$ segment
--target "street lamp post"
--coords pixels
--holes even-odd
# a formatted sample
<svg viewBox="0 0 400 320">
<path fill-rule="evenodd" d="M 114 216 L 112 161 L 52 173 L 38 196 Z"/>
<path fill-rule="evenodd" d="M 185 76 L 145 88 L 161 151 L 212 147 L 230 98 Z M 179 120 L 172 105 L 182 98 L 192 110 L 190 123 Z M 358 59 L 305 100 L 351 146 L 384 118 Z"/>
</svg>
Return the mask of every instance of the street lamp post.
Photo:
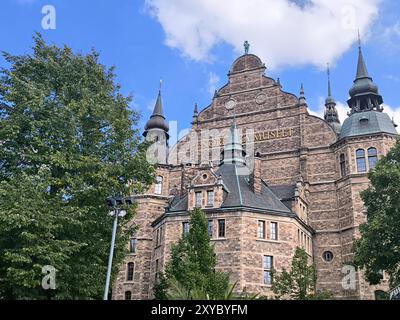
<svg viewBox="0 0 400 320">
<path fill-rule="evenodd" d="M 109 198 L 108 200 L 107 198 L 107 203 L 110 209 L 110 210 L 109 214 L 114 217 L 114 221 L 113 226 L 111 243 L 109 255 L 108 266 L 107 271 L 105 288 L 104 293 L 103 300 L 108 300 L 108 296 L 110 281 L 112 265 L 114 251 L 116 234 L 117 230 L 118 222 L 118 217 L 123 217 L 126 215 L 126 211 L 121 209 L 117 208 L 117 204 L 121 205 L 125 203 L 126 202 L 122 199 Z"/>
</svg>

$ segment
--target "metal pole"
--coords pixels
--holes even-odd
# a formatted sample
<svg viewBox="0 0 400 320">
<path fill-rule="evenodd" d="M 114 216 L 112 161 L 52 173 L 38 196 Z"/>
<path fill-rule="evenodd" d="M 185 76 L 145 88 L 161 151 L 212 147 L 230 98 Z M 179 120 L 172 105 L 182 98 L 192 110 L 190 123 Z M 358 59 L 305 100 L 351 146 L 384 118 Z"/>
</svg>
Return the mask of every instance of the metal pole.
<svg viewBox="0 0 400 320">
<path fill-rule="evenodd" d="M 115 243 L 116 234 L 118 221 L 118 209 L 114 209 L 114 220 L 112 236 L 111 245 L 109 254 L 108 267 L 107 272 L 105 289 L 104 293 L 103 300 L 108 300 L 108 296 L 110 281 L 112 265 L 113 256 Z"/>
</svg>

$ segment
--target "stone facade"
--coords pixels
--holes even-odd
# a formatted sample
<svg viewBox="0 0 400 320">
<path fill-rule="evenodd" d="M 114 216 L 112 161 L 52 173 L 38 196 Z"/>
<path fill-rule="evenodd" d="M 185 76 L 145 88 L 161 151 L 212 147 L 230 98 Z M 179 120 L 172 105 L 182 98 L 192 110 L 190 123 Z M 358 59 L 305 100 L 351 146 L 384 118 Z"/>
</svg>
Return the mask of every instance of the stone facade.
<svg viewBox="0 0 400 320">
<path fill-rule="evenodd" d="M 172 148 L 167 163 L 159 166 L 157 175 L 162 178 L 143 195 L 137 197 L 138 211 L 134 222 L 138 227 L 136 252 L 127 256 L 113 288 L 113 299 L 123 299 L 129 290 L 133 299 L 152 299 L 152 286 L 168 261 L 171 245 L 181 237 L 189 220 L 189 212 L 196 206 L 202 207 L 210 222 L 211 236 L 217 256 L 217 268 L 230 274 L 231 283 L 238 281 L 237 290 L 271 296 L 271 285 L 265 279 L 266 271 L 264 257 L 272 257 L 273 268 L 278 271 L 289 267 L 296 247 L 303 247 L 318 269 L 318 290 L 329 290 L 338 299 L 373 299 L 375 290 L 387 290 L 387 283 L 373 287 L 368 285 L 361 273 L 357 273 L 355 288 L 346 291 L 342 285 L 343 273 L 341 268 L 352 261 L 354 239 L 359 237 L 358 226 L 366 221 L 365 209 L 359 193 L 368 187 L 367 173 L 374 168 L 374 156 L 367 155 L 375 149 L 379 159 L 394 146 L 397 135 L 391 130 L 376 130 L 365 134 L 341 137 L 337 130 L 338 126 L 309 114 L 303 91 L 299 97 L 283 91 L 279 82 L 265 76 L 265 67 L 258 57 L 247 53 L 235 61 L 228 75 L 229 83 L 217 91 L 211 104 L 198 114 L 196 108 L 191 131 Z M 233 124 L 244 150 L 243 156 L 246 163 L 244 167 L 233 165 L 237 181 L 232 180 L 221 157 L 232 142 Z M 360 170 L 357 157 L 358 150 L 365 150 L 365 170 Z M 134 275 L 132 281 L 127 281 L 127 265 L 134 262 Z M 335 113 L 335 104 L 329 92 L 329 111 Z M 224 221 L 224 229 L 221 235 L 220 221 Z M 260 224 L 264 231 L 260 236 Z"/>
</svg>

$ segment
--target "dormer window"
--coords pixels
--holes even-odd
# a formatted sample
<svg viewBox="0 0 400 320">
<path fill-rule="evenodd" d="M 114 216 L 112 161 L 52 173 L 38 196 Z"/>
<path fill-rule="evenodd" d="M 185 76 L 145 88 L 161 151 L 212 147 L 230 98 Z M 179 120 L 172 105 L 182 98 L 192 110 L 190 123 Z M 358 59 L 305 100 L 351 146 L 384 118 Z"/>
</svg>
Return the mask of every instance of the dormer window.
<svg viewBox="0 0 400 320">
<path fill-rule="evenodd" d="M 202 192 L 196 192 L 195 195 L 195 207 L 200 208 L 202 207 Z"/>
<path fill-rule="evenodd" d="M 214 191 L 210 190 L 211 191 L 207 191 L 207 206 L 214 206 Z"/>
<path fill-rule="evenodd" d="M 159 195 L 162 194 L 162 190 L 163 178 L 162 176 L 157 176 L 156 180 L 155 189 L 155 194 Z"/>
</svg>

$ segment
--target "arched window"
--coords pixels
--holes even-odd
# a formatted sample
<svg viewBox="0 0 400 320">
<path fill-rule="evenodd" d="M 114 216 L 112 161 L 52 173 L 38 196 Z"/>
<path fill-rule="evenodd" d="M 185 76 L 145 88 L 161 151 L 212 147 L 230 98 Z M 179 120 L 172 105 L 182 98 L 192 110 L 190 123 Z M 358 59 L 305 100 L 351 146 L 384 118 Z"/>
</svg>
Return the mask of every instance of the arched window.
<svg viewBox="0 0 400 320">
<path fill-rule="evenodd" d="M 371 170 L 375 168 L 378 160 L 377 153 L 377 149 L 373 147 L 372 147 L 368 149 L 368 157 L 369 169 Z"/>
<path fill-rule="evenodd" d="M 346 165 L 345 156 L 346 155 L 342 154 L 340 156 L 340 167 L 341 177 L 345 177 L 346 175 Z"/>
<path fill-rule="evenodd" d="M 366 166 L 365 151 L 364 149 L 358 149 L 356 152 L 357 170 L 359 172 L 366 172 L 367 170 Z"/>
<path fill-rule="evenodd" d="M 134 263 L 130 262 L 132 263 L 128 263 L 127 268 L 127 281 L 133 281 L 134 275 Z"/>
<path fill-rule="evenodd" d="M 163 177 L 161 176 L 157 176 L 156 179 L 155 190 L 155 194 L 156 194 L 160 195 L 162 192 Z"/>
<path fill-rule="evenodd" d="M 126 291 L 125 294 L 125 300 L 131 300 L 132 298 L 132 292 L 130 291 Z"/>
</svg>

